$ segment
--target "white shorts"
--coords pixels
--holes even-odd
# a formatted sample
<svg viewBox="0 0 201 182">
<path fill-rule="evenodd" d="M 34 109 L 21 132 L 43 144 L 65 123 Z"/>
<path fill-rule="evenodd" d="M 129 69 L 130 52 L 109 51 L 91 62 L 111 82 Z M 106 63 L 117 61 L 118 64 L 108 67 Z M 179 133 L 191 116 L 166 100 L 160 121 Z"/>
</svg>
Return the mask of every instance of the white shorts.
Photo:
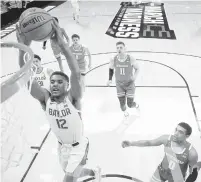
<svg viewBox="0 0 201 182">
<path fill-rule="evenodd" d="M 61 165 L 64 172 L 69 173 L 73 173 L 78 166 L 81 165 L 85 165 L 86 163 L 89 146 L 89 142 L 87 138 L 85 137 L 84 136 L 80 142 L 79 140 L 79 145 L 74 146 L 67 144 L 62 144 L 62 146 L 59 142 L 58 147 L 58 149 L 59 161 Z"/>
</svg>

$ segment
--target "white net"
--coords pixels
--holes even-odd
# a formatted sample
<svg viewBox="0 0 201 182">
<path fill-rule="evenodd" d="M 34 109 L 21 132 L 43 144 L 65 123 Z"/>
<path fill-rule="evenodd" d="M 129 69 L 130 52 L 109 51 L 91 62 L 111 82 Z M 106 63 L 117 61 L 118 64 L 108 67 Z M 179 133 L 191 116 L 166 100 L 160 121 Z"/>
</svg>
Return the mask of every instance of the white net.
<svg viewBox="0 0 201 182">
<path fill-rule="evenodd" d="M 28 94 L 23 92 L 27 92 L 27 88 L 23 88 L 17 93 L 12 97 L 6 101 L 2 104 L 1 105 L 1 172 L 3 173 L 10 167 L 14 167 L 19 166 L 21 160 L 23 156 L 26 152 L 31 152 L 30 145 L 29 145 L 23 130 L 24 130 L 23 118 L 20 115 L 24 109 L 22 109 L 21 102 L 21 98 Z"/>
<path fill-rule="evenodd" d="M 0 143 L 1 149 L 1 171 L 2 177 L 9 168 L 19 166 L 24 156 L 28 154 L 32 155 L 33 153 L 31 150 L 30 145 L 28 141 L 24 131 L 25 121 L 24 114 L 26 111 L 26 101 L 30 95 L 29 91 L 26 85 L 21 86 L 20 90 L 8 99 L 1 104 L 1 139 Z M 1 83 L 7 80 L 16 73 L 20 69 L 17 63 L 19 52 L 18 48 L 5 47 L 5 48 L 1 47 L 1 60 L 2 68 Z M 25 62 L 30 60 L 30 56 L 26 56 Z M 20 79 L 24 79 L 22 75 Z M 5 95 L 1 95 L 2 99 Z M 12 90 L 12 87 L 8 91 Z M 16 63 L 14 64 L 14 60 Z M 1 90 L 2 92 L 2 85 Z"/>
</svg>

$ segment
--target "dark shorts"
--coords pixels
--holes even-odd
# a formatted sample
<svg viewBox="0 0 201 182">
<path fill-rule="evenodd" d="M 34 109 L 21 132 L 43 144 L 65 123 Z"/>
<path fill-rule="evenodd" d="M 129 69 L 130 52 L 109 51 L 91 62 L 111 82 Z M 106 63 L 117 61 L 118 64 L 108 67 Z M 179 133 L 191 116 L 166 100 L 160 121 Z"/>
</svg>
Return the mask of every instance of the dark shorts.
<svg viewBox="0 0 201 182">
<path fill-rule="evenodd" d="M 134 81 L 124 82 L 116 81 L 117 96 L 120 97 L 126 96 L 127 97 L 134 98 L 135 89 L 135 85 Z"/>
</svg>

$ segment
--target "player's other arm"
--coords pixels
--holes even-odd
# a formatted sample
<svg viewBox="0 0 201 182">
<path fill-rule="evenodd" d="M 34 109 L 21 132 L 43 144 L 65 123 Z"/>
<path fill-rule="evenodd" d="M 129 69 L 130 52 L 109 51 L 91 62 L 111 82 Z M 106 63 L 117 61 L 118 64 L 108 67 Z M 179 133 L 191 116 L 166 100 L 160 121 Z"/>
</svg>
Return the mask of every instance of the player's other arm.
<svg viewBox="0 0 201 182">
<path fill-rule="evenodd" d="M 189 168 L 189 172 L 192 173 L 193 168 L 197 163 L 198 159 L 198 155 L 197 152 L 194 147 L 192 147 L 189 152 L 188 160 Z"/>
<path fill-rule="evenodd" d="M 45 104 L 47 100 L 49 97 L 49 92 L 45 89 L 40 86 L 37 81 L 33 80 L 31 84 L 32 84 L 31 87 L 31 92 L 30 90 L 31 95 L 41 103 Z M 19 60 L 20 66 L 21 67 L 23 67 L 24 63 L 25 65 L 23 58 L 25 53 L 22 51 L 20 55 L 20 59 L 22 60 Z M 28 83 L 29 87 L 30 85 L 30 80 Z"/>
<path fill-rule="evenodd" d="M 131 62 L 133 66 L 133 68 L 135 72 L 134 73 L 134 77 L 133 75 L 134 79 L 133 77 L 134 81 L 135 81 L 139 73 L 139 71 L 140 69 L 138 64 L 135 58 L 131 57 Z"/>
<path fill-rule="evenodd" d="M 70 93 L 73 98 L 76 99 L 76 100 L 81 98 L 81 88 L 80 77 L 81 73 L 80 75 L 80 70 L 78 66 L 78 64 L 68 45 L 67 46 L 63 46 L 62 49 L 64 55 L 65 55 L 67 62 L 68 65 L 71 71 L 70 82 L 71 86 Z"/>
<path fill-rule="evenodd" d="M 163 135 L 155 139 L 151 140 L 147 140 L 131 141 L 124 141 L 122 142 L 122 146 L 123 148 L 132 146 L 141 147 L 155 146 L 159 146 L 163 144 L 165 145 L 167 143 L 169 135 Z"/>
<path fill-rule="evenodd" d="M 114 59 L 113 57 L 110 61 L 109 66 L 109 79 L 107 85 L 110 86 L 112 82 L 112 80 L 114 73 Z"/>
</svg>

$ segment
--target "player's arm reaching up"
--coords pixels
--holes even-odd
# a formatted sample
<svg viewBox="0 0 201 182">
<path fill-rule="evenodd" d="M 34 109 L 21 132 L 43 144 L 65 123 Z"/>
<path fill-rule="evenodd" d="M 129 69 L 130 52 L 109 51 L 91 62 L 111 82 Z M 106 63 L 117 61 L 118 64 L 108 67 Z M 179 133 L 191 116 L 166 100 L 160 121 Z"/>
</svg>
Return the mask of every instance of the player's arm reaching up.
<svg viewBox="0 0 201 182">
<path fill-rule="evenodd" d="M 155 139 L 151 140 L 147 140 L 131 141 L 124 141 L 122 142 L 122 146 L 123 148 L 132 146 L 141 147 L 156 146 L 165 145 L 167 143 L 169 136 L 170 135 L 163 135 Z"/>
<path fill-rule="evenodd" d="M 61 28 L 61 30 L 68 44 L 69 47 L 70 44 L 70 40 L 68 36 L 63 28 Z"/>
<path fill-rule="evenodd" d="M 78 68 L 78 64 L 68 45 L 66 45 L 62 37 L 62 33 L 61 29 L 56 21 L 54 19 L 53 27 L 56 33 L 54 37 L 53 37 L 60 47 L 65 57 L 66 57 L 67 63 L 71 71 L 70 83 L 71 85 L 70 94 L 70 98 L 73 103 L 79 102 L 81 98 L 81 92 L 80 75 L 81 77 L 79 66 Z"/>
</svg>

